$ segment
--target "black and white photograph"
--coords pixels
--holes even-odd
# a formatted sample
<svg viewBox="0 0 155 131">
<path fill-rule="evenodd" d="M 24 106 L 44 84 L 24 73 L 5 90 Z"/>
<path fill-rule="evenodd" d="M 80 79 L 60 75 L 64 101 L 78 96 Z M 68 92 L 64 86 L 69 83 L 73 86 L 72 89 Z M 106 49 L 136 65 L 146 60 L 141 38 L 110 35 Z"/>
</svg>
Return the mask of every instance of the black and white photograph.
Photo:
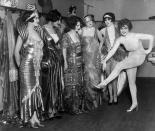
<svg viewBox="0 0 155 131">
<path fill-rule="evenodd" d="M 155 0 L 0 0 L 0 131 L 100 131 L 154 131 L 155 129 L 155 40 Z"/>
</svg>

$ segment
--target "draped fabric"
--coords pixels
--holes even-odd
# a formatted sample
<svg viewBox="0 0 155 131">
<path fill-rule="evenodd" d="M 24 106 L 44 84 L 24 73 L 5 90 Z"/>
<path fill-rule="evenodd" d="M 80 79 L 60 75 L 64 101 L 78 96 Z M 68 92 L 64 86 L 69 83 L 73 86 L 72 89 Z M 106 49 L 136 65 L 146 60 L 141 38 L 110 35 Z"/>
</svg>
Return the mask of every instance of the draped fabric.
<svg viewBox="0 0 155 131">
<path fill-rule="evenodd" d="M 44 43 L 44 45 L 43 50 L 44 54 L 42 62 L 42 94 L 44 102 L 45 110 L 45 115 L 47 118 L 54 117 L 58 112 L 63 110 L 63 92 L 64 88 L 63 73 L 63 64 L 62 53 L 60 49 L 58 48 L 57 43 L 55 43 L 52 37 L 45 27 L 43 27 Z"/>
<path fill-rule="evenodd" d="M 15 46 L 15 37 L 14 26 L 11 12 L 9 11 L 8 10 L 6 15 L 7 31 L 8 46 L 9 52 L 9 86 L 8 86 L 6 91 L 8 91 L 3 93 L 6 94 L 7 98 L 7 100 L 5 104 L 6 107 L 7 105 L 6 111 L 8 116 L 11 117 L 16 116 L 17 114 L 18 108 L 19 110 L 18 97 L 18 73 L 17 68 L 15 64 L 14 52 Z"/>
<path fill-rule="evenodd" d="M 2 98 L 0 99 L 4 99 L 2 101 L 4 102 L 0 104 L 2 105 L 3 107 L 3 103 L 7 103 L 8 97 L 9 97 L 7 92 L 9 85 L 9 51 L 8 46 L 7 31 L 7 26 L 6 21 L 4 21 L 2 31 L 0 37 L 0 87 L 3 94 Z M 6 106 L 4 110 L 8 108 Z M 3 108 L 2 106 L 1 109 Z"/>
<path fill-rule="evenodd" d="M 99 43 L 97 39 L 97 35 L 95 31 L 95 36 L 83 36 L 82 41 L 82 50 L 83 54 L 84 70 L 84 84 L 85 92 L 84 105 L 86 110 L 91 110 L 97 107 L 100 103 L 100 93 L 94 90 L 94 85 L 96 85 L 100 83 L 101 81 L 101 59 L 99 51 Z"/>
<path fill-rule="evenodd" d="M 83 77 L 82 60 L 82 56 L 81 43 L 79 42 L 73 42 L 73 41 L 69 35 L 70 34 L 66 33 L 63 38 L 62 41 L 62 45 L 66 50 L 66 58 L 68 66 L 68 67 L 64 72 L 64 81 L 65 85 L 64 96 L 64 100 L 65 110 L 68 112 L 77 114 L 81 112 L 82 108 L 82 100 L 84 96 L 83 83 Z"/>
</svg>

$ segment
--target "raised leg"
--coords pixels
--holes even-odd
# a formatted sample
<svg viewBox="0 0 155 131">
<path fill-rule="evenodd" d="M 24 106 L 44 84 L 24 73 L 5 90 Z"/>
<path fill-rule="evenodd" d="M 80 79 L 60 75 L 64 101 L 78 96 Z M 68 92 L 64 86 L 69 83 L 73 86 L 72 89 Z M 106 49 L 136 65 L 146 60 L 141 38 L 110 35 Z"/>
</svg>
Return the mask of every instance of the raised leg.
<svg viewBox="0 0 155 131">
<path fill-rule="evenodd" d="M 130 57 L 126 58 L 122 61 L 117 64 L 114 69 L 108 77 L 108 78 L 103 81 L 103 82 L 96 86 L 98 88 L 103 88 L 109 83 L 117 77 L 121 71 L 125 69 L 134 68 L 141 65 L 144 61 L 145 60 L 145 56 L 144 55 L 137 57 L 137 53 L 136 55 L 128 56 Z"/>
</svg>

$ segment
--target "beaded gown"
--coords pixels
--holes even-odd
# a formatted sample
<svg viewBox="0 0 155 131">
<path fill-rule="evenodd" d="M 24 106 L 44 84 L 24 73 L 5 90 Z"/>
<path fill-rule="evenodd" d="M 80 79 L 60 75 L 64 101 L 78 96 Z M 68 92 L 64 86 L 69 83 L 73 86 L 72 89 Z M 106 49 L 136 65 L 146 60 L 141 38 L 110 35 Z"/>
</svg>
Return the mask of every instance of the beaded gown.
<svg viewBox="0 0 155 131">
<path fill-rule="evenodd" d="M 43 53 L 42 49 L 43 45 L 43 42 L 34 40 L 31 36 L 28 36 L 27 40 L 23 44 L 21 50 L 21 61 L 19 69 L 20 83 L 20 102 L 21 118 L 23 121 L 24 122 L 28 122 L 29 120 L 32 116 L 35 110 L 38 114 L 39 109 L 42 110 L 44 110 L 42 98 L 41 93 L 41 89 L 39 81 L 40 73 L 40 63 L 42 59 Z"/>
<path fill-rule="evenodd" d="M 97 107 L 100 103 L 100 92 L 95 91 L 94 89 L 94 85 L 96 85 L 101 82 L 101 57 L 99 51 L 99 43 L 97 39 L 97 34 L 96 29 L 94 35 L 95 36 L 89 36 L 89 33 L 88 36 L 82 36 L 82 46 L 84 69 L 84 85 L 85 91 L 84 106 L 84 110 L 91 110 Z"/>
<path fill-rule="evenodd" d="M 64 72 L 64 82 L 65 86 L 64 93 L 64 106 L 66 111 L 71 113 L 76 114 L 80 113 L 82 108 L 82 99 L 84 95 L 83 84 L 83 78 L 82 61 L 81 43 L 82 42 L 74 42 L 70 36 L 69 33 L 66 33 L 63 38 L 62 40 L 62 44 L 63 48 L 66 48 L 66 56 L 68 67 Z"/>
</svg>

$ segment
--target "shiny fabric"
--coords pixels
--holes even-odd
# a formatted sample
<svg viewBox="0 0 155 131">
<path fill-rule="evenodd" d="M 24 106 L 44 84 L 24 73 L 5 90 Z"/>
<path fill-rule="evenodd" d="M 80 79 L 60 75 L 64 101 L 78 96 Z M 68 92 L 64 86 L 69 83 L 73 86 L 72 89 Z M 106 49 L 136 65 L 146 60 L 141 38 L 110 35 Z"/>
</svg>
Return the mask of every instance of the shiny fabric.
<svg viewBox="0 0 155 131">
<path fill-rule="evenodd" d="M 39 109 L 44 110 L 42 98 L 41 93 L 41 88 L 39 83 L 40 71 L 40 64 L 43 54 L 42 50 L 43 44 L 43 42 L 41 41 L 37 41 L 32 38 L 29 36 L 27 40 L 23 45 L 21 49 L 21 63 L 19 68 L 20 84 L 20 98 L 21 114 L 21 118 L 23 121 L 24 122 L 28 122 L 29 120 L 32 116 L 35 110 L 38 114 Z"/>
<path fill-rule="evenodd" d="M 58 112 L 63 110 L 63 96 L 62 96 L 64 88 L 63 73 L 63 60 L 62 53 L 60 48 L 58 48 L 57 43 L 55 43 L 48 31 L 47 31 L 45 27 L 43 28 L 44 32 L 44 49 L 43 47 L 44 54 L 42 62 L 42 92 L 43 90 L 42 94 L 45 108 L 45 116 L 49 118 L 54 117 Z"/>
<path fill-rule="evenodd" d="M 64 98 L 65 110 L 68 112 L 75 114 L 77 114 L 81 112 L 82 102 L 82 97 L 84 92 L 83 87 L 83 75 L 82 64 L 82 60 L 81 43 L 79 42 L 73 42 L 73 41 L 69 35 L 69 34 L 66 33 L 63 38 L 62 40 L 62 44 L 63 48 L 66 48 L 66 57 L 68 66 L 67 70 L 64 71 L 64 81 L 65 85 Z"/>
<path fill-rule="evenodd" d="M 8 95 L 9 81 L 9 51 L 8 46 L 7 31 L 7 24 L 5 20 L 4 21 L 2 31 L 0 35 L 0 85 L 2 96 L 0 97 L 1 101 L 0 99 L 1 103 L 0 104 L 2 106 L 1 109 L 6 110 L 8 109 L 8 101 L 9 93 Z"/>
<path fill-rule="evenodd" d="M 96 36 L 84 36 L 82 39 L 82 49 L 83 53 L 84 71 L 84 80 L 85 96 L 84 100 L 85 104 L 84 103 L 85 107 L 83 107 L 87 110 L 91 110 L 97 107 L 100 103 L 100 97 L 99 92 L 95 91 L 94 89 L 94 85 L 96 85 L 100 83 L 101 81 L 101 59 L 99 51 L 99 42 L 97 40 Z"/>
</svg>

